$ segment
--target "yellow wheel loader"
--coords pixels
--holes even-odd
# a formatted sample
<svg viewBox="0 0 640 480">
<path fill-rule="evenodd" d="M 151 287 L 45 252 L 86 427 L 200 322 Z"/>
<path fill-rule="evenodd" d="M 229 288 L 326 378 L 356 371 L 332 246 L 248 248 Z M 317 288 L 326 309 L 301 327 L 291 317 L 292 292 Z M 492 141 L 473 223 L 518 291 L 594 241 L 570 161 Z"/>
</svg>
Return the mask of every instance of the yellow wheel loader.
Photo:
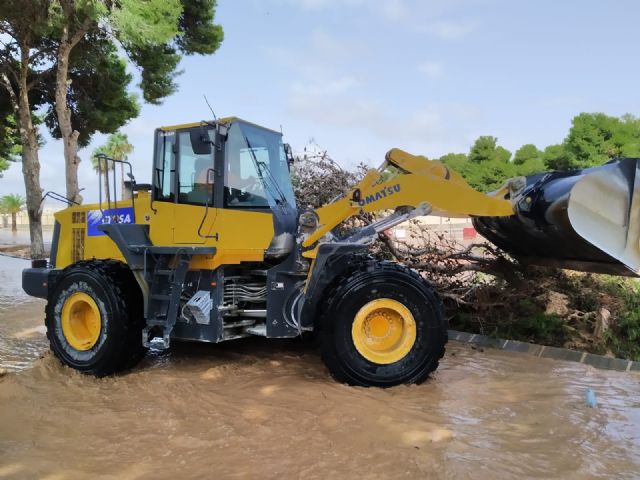
<svg viewBox="0 0 640 480">
<path fill-rule="evenodd" d="M 333 202 L 315 210 L 296 207 L 289 171 L 293 158 L 280 133 L 236 118 L 158 128 L 156 132 L 151 184 L 137 184 L 130 174 L 130 199 L 117 201 L 117 191 L 100 191 L 98 205 L 72 205 L 57 213 L 49 261 L 37 261 L 23 272 L 23 289 L 30 295 L 47 299 L 45 324 L 52 351 L 66 365 L 101 377 L 133 366 L 150 347 L 167 349 L 172 341 L 219 342 L 257 335 L 272 338 L 292 338 L 314 330 L 319 340 L 322 358 L 335 379 L 354 385 L 381 386 L 422 382 L 439 364 L 447 339 L 447 326 L 438 295 L 424 278 L 402 265 L 374 260 L 367 253 L 368 246 L 380 232 L 420 215 L 472 216 L 483 219 L 516 218 L 523 193 L 530 185 L 522 178 L 512 180 L 491 196 L 473 190 L 458 174 L 439 163 L 395 149 L 389 152 L 381 168 L 370 170 L 358 184 Z M 344 238 L 337 235 L 334 229 L 346 219 L 361 212 L 392 212 L 381 220 Z M 384 175 L 389 166 L 399 175 Z"/>
</svg>

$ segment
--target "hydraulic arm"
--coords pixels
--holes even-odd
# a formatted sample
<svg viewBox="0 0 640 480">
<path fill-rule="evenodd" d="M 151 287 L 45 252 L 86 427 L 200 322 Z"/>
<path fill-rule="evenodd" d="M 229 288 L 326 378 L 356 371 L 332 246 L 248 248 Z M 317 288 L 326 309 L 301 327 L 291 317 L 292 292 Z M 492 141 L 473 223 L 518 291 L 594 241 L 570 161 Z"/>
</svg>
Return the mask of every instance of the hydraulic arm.
<svg viewBox="0 0 640 480">
<path fill-rule="evenodd" d="M 392 149 L 386 155 L 386 160 L 379 168 L 369 170 L 362 180 L 343 197 L 316 210 L 318 225 L 303 242 L 303 247 L 309 247 L 342 222 L 350 217 L 360 213 L 393 209 L 397 212 L 379 223 L 378 228 L 369 233 L 376 233 L 380 228 L 386 229 L 415 216 L 431 214 L 451 217 L 480 216 L 500 217 L 513 215 L 514 210 L 511 201 L 504 199 L 506 193 L 511 193 L 513 197 L 524 184 L 521 178 L 510 179 L 499 191 L 492 194 L 486 194 L 476 191 L 457 173 L 438 161 L 429 160 L 425 157 L 413 155 L 399 149 Z M 314 257 L 313 249 L 304 255 Z"/>
</svg>

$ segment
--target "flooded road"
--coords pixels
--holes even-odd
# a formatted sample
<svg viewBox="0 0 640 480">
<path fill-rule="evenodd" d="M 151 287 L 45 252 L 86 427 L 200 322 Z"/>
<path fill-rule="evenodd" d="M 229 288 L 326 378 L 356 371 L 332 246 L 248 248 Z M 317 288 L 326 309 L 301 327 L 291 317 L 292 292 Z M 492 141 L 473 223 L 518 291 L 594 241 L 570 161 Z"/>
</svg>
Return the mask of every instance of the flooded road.
<svg viewBox="0 0 640 480">
<path fill-rule="evenodd" d="M 547 479 L 640 478 L 640 375 L 605 371 L 583 365 L 488 349 L 483 352 L 452 342 L 437 374 L 424 384 L 383 390 L 346 387 L 331 381 L 310 342 L 249 339 L 218 345 L 180 344 L 168 354 L 150 354 L 137 369 L 127 374 L 99 380 L 63 367 L 50 355 L 35 359 L 48 348 L 41 328 L 43 303 L 27 299 L 19 290 L 19 270 L 27 262 L 0 260 L 0 366 L 11 371 L 0 378 L 0 478 L 82 479 L 87 478 L 287 478 L 358 478 Z M 589 387 L 597 394 L 598 408 L 588 408 L 583 397 Z"/>
</svg>

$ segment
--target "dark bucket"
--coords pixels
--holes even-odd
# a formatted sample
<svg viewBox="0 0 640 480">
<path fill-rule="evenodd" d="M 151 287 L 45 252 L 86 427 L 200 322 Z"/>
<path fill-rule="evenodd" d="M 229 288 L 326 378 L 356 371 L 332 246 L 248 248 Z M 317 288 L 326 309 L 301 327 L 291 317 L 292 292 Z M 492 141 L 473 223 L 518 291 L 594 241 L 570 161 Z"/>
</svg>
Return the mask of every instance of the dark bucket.
<svg viewBox="0 0 640 480">
<path fill-rule="evenodd" d="M 638 159 L 627 158 L 612 161 L 602 166 L 567 172 L 555 172 L 526 176 L 527 185 L 515 201 L 515 215 L 508 217 L 474 217 L 473 223 L 478 232 L 499 247 L 524 262 L 590 272 L 632 276 L 640 276 L 640 190 L 638 170 Z"/>
</svg>

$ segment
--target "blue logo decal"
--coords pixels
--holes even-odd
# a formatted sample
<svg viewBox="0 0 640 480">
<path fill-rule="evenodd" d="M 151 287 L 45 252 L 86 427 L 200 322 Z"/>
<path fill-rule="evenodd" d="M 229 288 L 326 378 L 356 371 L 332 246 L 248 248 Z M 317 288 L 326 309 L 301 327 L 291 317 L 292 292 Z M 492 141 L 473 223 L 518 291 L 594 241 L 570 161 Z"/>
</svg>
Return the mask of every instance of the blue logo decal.
<svg viewBox="0 0 640 480">
<path fill-rule="evenodd" d="M 395 185 L 387 187 L 375 193 L 368 195 L 363 199 L 360 200 L 359 204 L 362 206 L 369 204 L 373 202 L 394 194 L 400 191 L 400 184 L 395 184 Z"/>
<path fill-rule="evenodd" d="M 87 236 L 101 236 L 105 235 L 103 231 L 98 230 L 98 226 L 105 224 L 118 223 L 125 224 L 129 224 L 133 223 L 134 217 L 133 207 L 122 207 L 124 208 L 111 209 L 107 209 L 101 212 L 100 210 L 91 210 L 87 212 Z"/>
</svg>

